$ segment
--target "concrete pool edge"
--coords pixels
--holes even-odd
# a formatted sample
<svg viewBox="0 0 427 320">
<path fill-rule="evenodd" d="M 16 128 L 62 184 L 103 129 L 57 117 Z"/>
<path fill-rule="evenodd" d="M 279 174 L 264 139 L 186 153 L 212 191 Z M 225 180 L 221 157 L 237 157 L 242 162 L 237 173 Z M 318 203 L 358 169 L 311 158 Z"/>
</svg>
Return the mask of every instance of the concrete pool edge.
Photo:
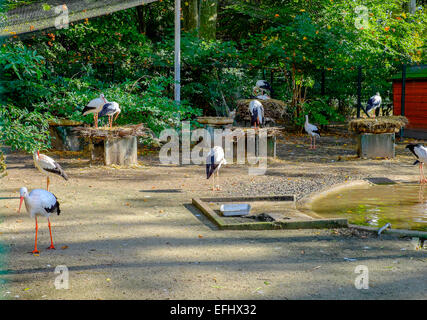
<svg viewBox="0 0 427 320">
<path fill-rule="evenodd" d="M 355 187 L 360 186 L 364 186 L 373 185 L 372 183 L 366 180 L 355 180 L 338 184 L 337 184 L 325 190 L 322 190 L 309 195 L 297 201 L 296 202 L 296 208 L 306 214 L 316 218 L 324 219 L 324 217 L 312 211 L 312 204 L 316 201 L 333 193 L 338 191 Z M 393 235 L 403 237 L 417 237 L 423 239 L 427 239 L 427 231 L 423 231 L 403 229 L 388 229 L 381 232 L 384 234 Z M 379 228 L 359 225 L 349 223 L 347 227 L 374 233 L 378 233 Z M 398 184 L 401 182 L 395 182 Z"/>
</svg>

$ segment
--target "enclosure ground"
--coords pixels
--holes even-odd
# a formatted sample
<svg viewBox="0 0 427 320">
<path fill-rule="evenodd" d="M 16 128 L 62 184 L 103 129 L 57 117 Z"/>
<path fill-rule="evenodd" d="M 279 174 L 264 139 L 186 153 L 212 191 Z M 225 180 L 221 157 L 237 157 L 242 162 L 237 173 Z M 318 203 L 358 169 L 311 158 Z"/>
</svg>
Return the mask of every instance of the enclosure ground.
<svg viewBox="0 0 427 320">
<path fill-rule="evenodd" d="M 404 149 L 407 140 L 398 142 L 396 158 L 391 160 L 360 160 L 356 158 L 354 140 L 349 136 L 325 136 L 320 139 L 317 151 L 309 150 L 307 136 L 289 135 L 278 140 L 278 159 L 270 161 L 265 176 L 248 176 L 247 166 L 229 165 L 221 169 L 220 176 L 222 191 L 213 192 L 205 178 L 205 167 L 196 165 L 176 166 L 159 164 L 156 152 L 139 156 L 141 166 L 129 169 L 99 166 L 87 168 L 88 160 L 77 154 L 53 154 L 70 176 L 69 182 L 54 177 L 51 181 L 51 190 L 60 200 L 62 213 L 52 218 L 54 240 L 57 250 L 45 250 L 49 243 L 47 220 L 39 218 L 39 257 L 28 253 L 33 249 L 34 233 L 34 222 L 23 209 L 20 215 L 16 212 L 19 202 L 19 187 L 25 186 L 29 189 L 45 187 L 45 178 L 34 168 L 31 156 L 19 153 L 8 154 L 8 175 L 0 181 L 0 242 L 5 249 L 6 269 L 1 271 L 0 298 L 7 299 L 427 299 L 427 255 L 425 250 L 415 251 L 411 240 L 385 235 L 380 239 L 370 233 L 349 229 L 315 230 L 273 230 L 253 231 L 219 230 L 190 203 L 194 197 L 275 195 L 294 194 L 299 199 L 339 183 L 371 177 L 385 177 L 398 181 L 417 181 L 418 167 L 413 165 L 412 155 Z M 358 291 L 354 285 L 356 265 L 366 265 L 369 269 L 370 289 Z M 67 265 L 69 272 L 69 290 L 56 290 L 54 286 L 55 275 L 54 270 L 57 265 Z"/>
</svg>

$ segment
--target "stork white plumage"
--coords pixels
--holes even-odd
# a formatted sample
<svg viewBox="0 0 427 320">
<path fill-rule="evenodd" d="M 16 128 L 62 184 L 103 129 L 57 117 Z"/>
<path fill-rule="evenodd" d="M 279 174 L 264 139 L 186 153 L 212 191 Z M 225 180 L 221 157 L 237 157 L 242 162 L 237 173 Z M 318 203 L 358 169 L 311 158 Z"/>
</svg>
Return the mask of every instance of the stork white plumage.
<svg viewBox="0 0 427 320">
<path fill-rule="evenodd" d="M 215 172 L 217 175 L 218 182 L 217 189 L 218 191 L 221 190 L 219 186 L 219 170 L 221 166 L 227 164 L 225 157 L 223 148 L 219 146 L 214 146 L 210 151 L 206 159 L 206 171 L 207 179 L 209 179 L 212 175 L 212 189 L 214 192 L 215 188 Z"/>
<path fill-rule="evenodd" d="M 258 80 L 256 83 L 256 87 L 260 88 L 263 95 L 267 90 L 271 95 L 272 89 L 272 88 L 270 84 L 265 80 Z"/>
<path fill-rule="evenodd" d="M 256 130 L 257 126 L 264 125 L 265 121 L 264 114 L 264 109 L 262 104 L 257 100 L 251 100 L 249 104 L 249 111 L 251 118 L 251 126 L 252 124 Z"/>
<path fill-rule="evenodd" d="M 52 213 L 60 214 L 60 208 L 59 203 L 55 195 L 45 190 L 41 189 L 34 189 L 29 194 L 27 188 L 23 187 L 20 190 L 20 202 L 19 206 L 18 213 L 20 213 L 22 202 L 25 201 L 25 206 L 28 213 L 30 214 L 31 218 L 35 218 L 35 244 L 34 249 L 31 253 L 39 253 L 37 246 L 38 225 L 37 220 L 38 215 L 46 217 L 48 220 L 48 224 L 50 236 L 51 244 L 47 249 L 55 249 L 52 236 L 51 225 L 49 218 Z"/>
<path fill-rule="evenodd" d="M 58 175 L 62 177 L 66 180 L 68 180 L 68 176 L 67 175 L 62 168 L 55 160 L 48 156 L 43 154 L 41 154 L 37 151 L 33 153 L 33 158 L 35 166 L 40 172 L 47 176 L 47 190 L 49 190 L 49 186 L 50 180 L 49 175 L 54 174 Z"/>
<path fill-rule="evenodd" d="M 304 127 L 305 131 L 309 134 L 311 140 L 310 149 L 316 149 L 316 137 L 319 137 L 320 139 L 320 132 L 318 128 L 314 125 L 309 123 L 308 119 L 308 115 L 306 115 L 306 119 Z M 313 145 L 313 141 L 314 139 L 314 143 Z"/>
<path fill-rule="evenodd" d="M 98 113 L 102 110 L 103 106 L 108 102 L 105 98 L 103 93 L 101 93 L 99 97 L 90 101 L 85 107 L 82 112 L 83 115 L 85 115 L 93 113 L 94 117 L 94 124 L 97 129 L 98 125 Z"/>
<path fill-rule="evenodd" d="M 373 110 L 374 111 L 373 116 L 375 119 L 375 110 L 380 107 L 382 100 L 381 96 L 380 95 L 378 91 L 376 94 L 377 95 L 372 96 L 369 100 L 367 104 L 366 111 L 366 113 L 368 113 Z"/>
<path fill-rule="evenodd" d="M 427 182 L 427 180 L 424 175 L 423 166 L 427 161 L 427 148 L 424 146 L 420 144 L 408 144 L 405 148 L 409 149 L 416 157 L 417 159 L 414 163 L 414 165 L 419 164 L 420 178 L 420 184 L 423 184 Z"/>
<path fill-rule="evenodd" d="M 118 103 L 116 102 L 107 102 L 103 107 L 99 114 L 99 117 L 108 116 L 109 120 L 109 127 L 112 128 L 113 118 L 115 114 L 117 116 L 114 118 L 114 122 L 116 120 L 119 115 L 121 111 L 121 110 Z"/>
</svg>

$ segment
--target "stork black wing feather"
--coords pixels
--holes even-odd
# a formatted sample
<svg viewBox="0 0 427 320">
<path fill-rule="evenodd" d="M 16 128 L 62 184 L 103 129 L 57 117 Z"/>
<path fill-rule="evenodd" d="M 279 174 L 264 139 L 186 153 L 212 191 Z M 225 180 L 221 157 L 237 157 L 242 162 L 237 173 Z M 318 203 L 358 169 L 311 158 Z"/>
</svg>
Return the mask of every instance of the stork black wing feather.
<svg viewBox="0 0 427 320">
<path fill-rule="evenodd" d="M 256 121 L 257 123 L 258 114 L 258 110 L 259 109 L 255 108 L 254 107 L 253 112 L 251 115 L 251 124 L 252 126 L 255 125 Z"/>
<path fill-rule="evenodd" d="M 108 103 L 104 105 L 100 113 L 99 112 L 99 117 L 102 117 L 115 110 L 112 103 Z"/>
<path fill-rule="evenodd" d="M 67 175 L 59 164 L 55 162 L 55 168 L 44 168 L 44 170 L 52 173 L 57 174 L 64 178 L 66 180 L 68 180 L 68 176 Z"/>
<path fill-rule="evenodd" d="M 53 206 L 49 208 L 45 208 L 46 211 L 52 213 L 56 212 L 58 216 L 59 214 L 60 216 L 61 209 L 60 211 L 60 206 L 58 201 L 56 201 L 56 202 Z"/>
<path fill-rule="evenodd" d="M 417 154 L 416 154 L 414 149 L 417 147 L 419 147 L 417 148 L 421 147 L 421 144 L 408 144 L 405 148 L 409 149 L 416 157 L 417 158 L 419 158 Z"/>
<path fill-rule="evenodd" d="M 219 164 L 215 164 L 215 158 L 213 154 L 210 159 L 210 163 L 206 163 L 206 171 L 207 179 L 209 179 L 213 173 L 214 173 L 216 168 L 217 168 Z"/>
</svg>

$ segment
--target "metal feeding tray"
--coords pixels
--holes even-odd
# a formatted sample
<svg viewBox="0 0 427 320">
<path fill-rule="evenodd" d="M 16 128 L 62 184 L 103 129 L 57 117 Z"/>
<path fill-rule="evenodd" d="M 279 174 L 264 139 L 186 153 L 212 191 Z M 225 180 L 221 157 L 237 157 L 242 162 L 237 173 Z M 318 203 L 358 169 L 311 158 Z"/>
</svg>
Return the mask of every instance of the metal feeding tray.
<svg viewBox="0 0 427 320">
<path fill-rule="evenodd" d="M 224 217 L 225 216 L 239 216 L 248 215 L 251 209 L 251 205 L 249 204 L 224 204 L 220 206 L 220 210 Z"/>
</svg>

